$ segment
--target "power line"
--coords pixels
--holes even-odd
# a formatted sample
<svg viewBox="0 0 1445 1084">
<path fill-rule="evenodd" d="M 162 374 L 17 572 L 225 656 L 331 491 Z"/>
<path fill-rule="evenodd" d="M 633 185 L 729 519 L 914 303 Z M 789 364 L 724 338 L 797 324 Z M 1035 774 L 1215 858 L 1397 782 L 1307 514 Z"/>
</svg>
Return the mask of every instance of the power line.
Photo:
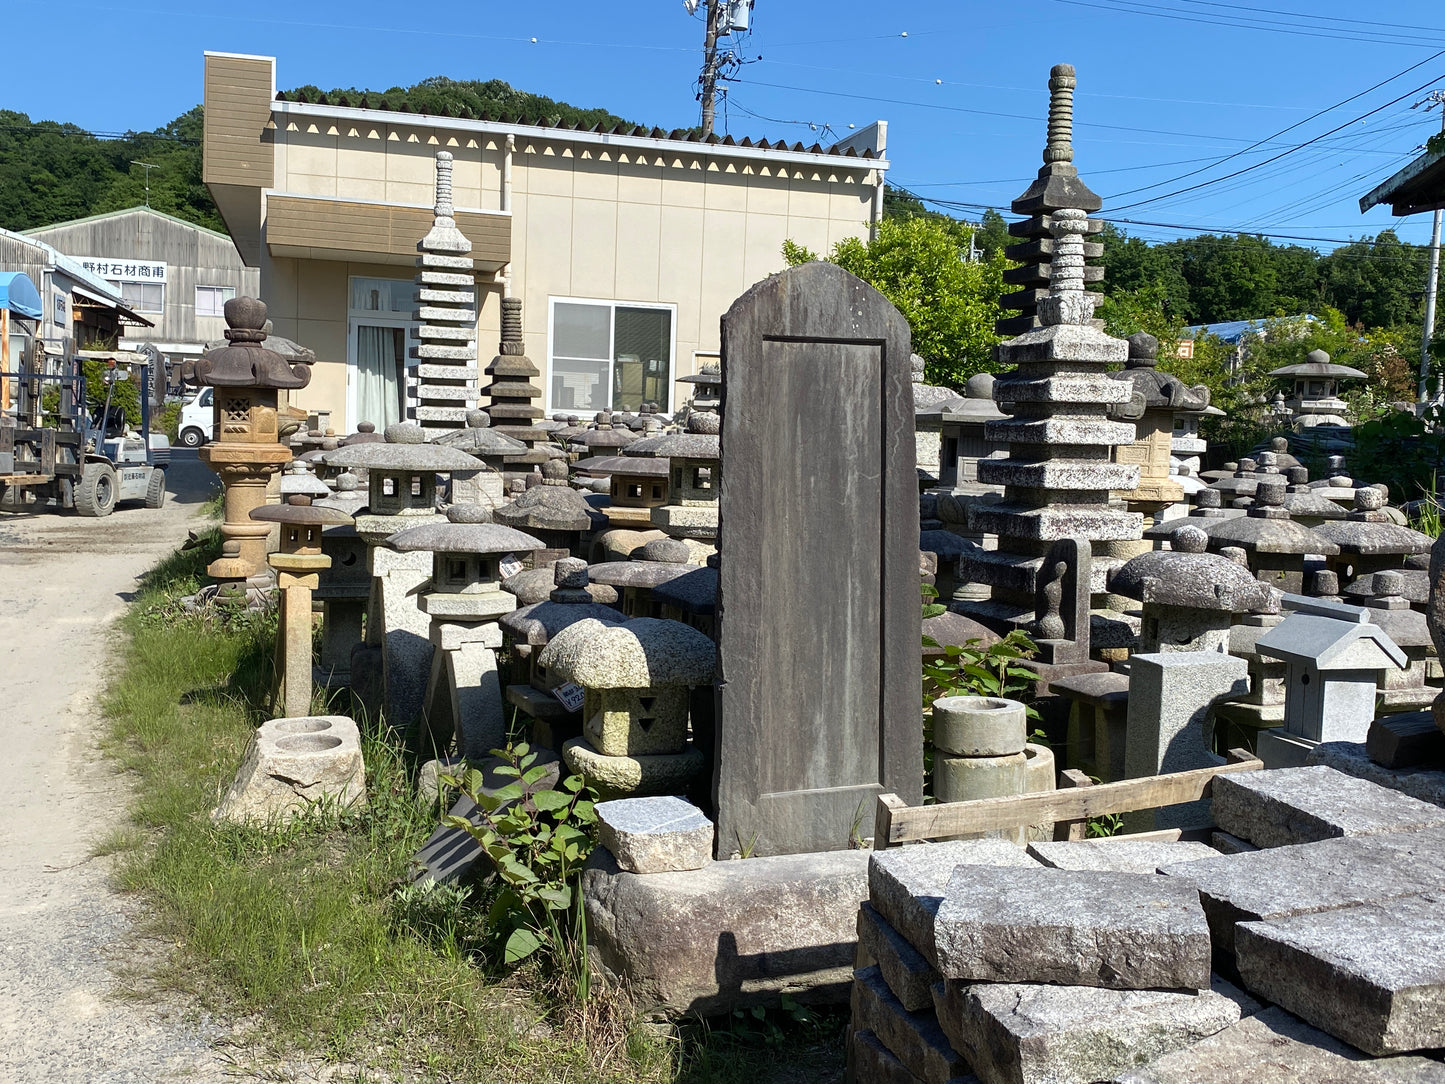
<svg viewBox="0 0 1445 1084">
<path fill-rule="evenodd" d="M 1344 106 L 1431 62 L 1445 54 L 1443 50 L 1362 91 L 1348 97 L 1250 145 L 1219 160 L 1215 165 L 1221 165 L 1253 150 L 1298 128 L 1327 113 Z M 1111 195 L 1109 199 L 1116 199 L 1187 179 L 1213 167 L 1208 166 L 1181 175 L 1173 179 Z"/>
</svg>

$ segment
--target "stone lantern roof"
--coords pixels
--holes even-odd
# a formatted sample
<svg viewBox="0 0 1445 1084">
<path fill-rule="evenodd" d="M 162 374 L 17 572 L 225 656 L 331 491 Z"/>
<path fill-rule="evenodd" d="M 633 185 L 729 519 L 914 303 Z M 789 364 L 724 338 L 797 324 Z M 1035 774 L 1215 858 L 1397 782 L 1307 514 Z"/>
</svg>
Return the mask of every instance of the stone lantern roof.
<svg viewBox="0 0 1445 1084">
<path fill-rule="evenodd" d="M 603 563 L 590 570 L 593 581 L 618 587 L 652 588 L 698 570 L 691 562 L 691 551 L 685 543 L 675 539 L 665 538 L 652 540 L 634 550 L 629 560 Z"/>
<path fill-rule="evenodd" d="M 468 411 L 465 427 L 440 434 L 431 439 L 435 445 L 458 449 L 478 458 L 491 458 L 511 456 L 528 452 L 528 446 L 523 442 L 490 427 L 490 417 L 484 410 Z"/>
<path fill-rule="evenodd" d="M 594 476 L 627 475 L 631 476 L 665 478 L 669 471 L 669 462 L 664 458 L 625 454 L 614 456 L 597 456 L 574 463 L 573 468 L 577 473 Z"/>
<path fill-rule="evenodd" d="M 671 686 L 711 685 L 714 677 L 716 649 L 712 639 L 682 622 L 637 617 L 622 624 L 608 626 L 594 619 L 582 620 L 559 633 L 544 650 L 538 662 L 549 671 L 589 689 L 644 689 Z"/>
<path fill-rule="evenodd" d="M 1171 374 L 1157 369 L 1158 342 L 1155 336 L 1142 332 L 1129 336 L 1129 353 L 1124 369 L 1110 373 L 1110 378 L 1131 383 L 1135 391 L 1143 395 L 1145 409 L 1168 409 L 1178 412 L 1203 413 L 1209 405 L 1210 392 L 1205 385 L 1188 386 Z"/>
<path fill-rule="evenodd" d="M 1209 535 L 1199 527 L 1184 523 L 1171 536 L 1172 551 L 1157 550 L 1141 554 L 1124 563 L 1109 582 L 1110 592 L 1141 602 L 1145 601 L 1145 581 L 1152 581 L 1149 601 L 1167 605 L 1233 613 L 1278 612 L 1277 592 L 1259 581 L 1244 567 L 1220 555 L 1206 552 Z"/>
<path fill-rule="evenodd" d="M 500 554 L 529 551 L 546 548 L 541 541 L 523 532 L 495 523 L 448 522 L 427 524 L 397 532 L 387 539 L 387 545 L 399 552 L 427 551 L 437 553 Z"/>
<path fill-rule="evenodd" d="M 1391 523 L 1383 510 L 1384 498 L 1380 490 L 1372 487 L 1362 487 L 1354 491 L 1356 508 L 1346 518 L 1323 523 L 1315 529 L 1316 533 L 1334 542 L 1342 553 L 1368 555 L 1411 555 L 1429 552 L 1434 541 L 1422 533 Z"/>
<path fill-rule="evenodd" d="M 714 414 L 699 412 L 688 417 L 686 432 L 661 436 L 651 451 L 652 455 L 669 459 L 718 460 L 720 456 L 720 417 Z"/>
<path fill-rule="evenodd" d="M 447 473 L 479 470 L 477 460 L 459 449 L 427 442 L 424 431 L 417 425 L 399 424 L 387 427 L 385 441 L 344 445 L 324 455 L 328 466 L 346 469 L 359 468 L 370 470 L 419 473 L 429 471 Z"/>
<path fill-rule="evenodd" d="M 1318 532 L 1293 521 L 1282 505 L 1285 494 L 1284 478 L 1276 475 L 1259 478 L 1254 503 L 1245 516 L 1204 522 L 1198 525 L 1209 535 L 1209 549 L 1218 552 L 1225 547 L 1238 547 L 1250 552 L 1300 555 L 1315 554 L 1332 557 L 1340 552 L 1339 546 Z"/>
<path fill-rule="evenodd" d="M 595 417 L 595 426 L 584 430 L 570 438 L 570 442 L 583 444 L 589 449 L 621 448 L 631 443 L 636 439 L 627 427 L 614 424 L 614 416 L 611 412 L 601 411 Z"/>
<path fill-rule="evenodd" d="M 701 617 L 715 614 L 718 585 L 718 569 L 710 566 L 690 569 L 685 574 L 658 585 L 653 589 L 652 596 L 655 600 L 675 606 L 683 612 Z"/>
<path fill-rule="evenodd" d="M 224 313 L 228 326 L 224 334 L 229 345 L 205 353 L 194 363 L 187 382 L 197 386 L 228 387 L 247 387 L 295 390 L 307 387 L 311 374 L 309 363 L 292 364 L 281 354 L 264 346 L 267 306 L 257 298 L 237 297 L 225 302 Z"/>
<path fill-rule="evenodd" d="M 496 510 L 494 517 L 497 521 L 519 528 L 561 531 L 586 531 L 594 526 L 596 516 L 582 495 L 568 486 L 539 485 L 527 490 L 512 503 Z"/>
<path fill-rule="evenodd" d="M 331 526 L 352 524 L 353 520 L 351 516 L 336 508 L 310 502 L 309 496 L 302 494 L 289 499 L 287 503 L 260 506 L 250 511 L 250 519 L 257 521 L 306 526 Z"/>
<path fill-rule="evenodd" d="M 564 629 L 581 621 L 591 619 L 608 626 L 624 623 L 625 617 L 614 608 L 596 601 L 588 590 L 590 576 L 587 564 L 579 559 L 562 559 L 552 566 L 554 589 L 547 599 L 518 609 L 500 618 L 499 625 L 517 642 L 537 646 L 545 645 Z"/>
<path fill-rule="evenodd" d="M 1332 362 L 1328 353 L 1320 348 L 1309 352 L 1306 356 L 1306 361 L 1282 367 L 1270 372 L 1271 377 L 1312 377 L 1332 379 L 1368 379 L 1367 374 L 1359 370 Z"/>
<path fill-rule="evenodd" d="M 302 495 L 325 498 L 331 496 L 331 489 L 325 482 L 315 476 L 308 468 L 308 464 L 298 458 L 288 465 L 279 482 L 279 493 L 284 498 L 294 495 Z"/>
</svg>

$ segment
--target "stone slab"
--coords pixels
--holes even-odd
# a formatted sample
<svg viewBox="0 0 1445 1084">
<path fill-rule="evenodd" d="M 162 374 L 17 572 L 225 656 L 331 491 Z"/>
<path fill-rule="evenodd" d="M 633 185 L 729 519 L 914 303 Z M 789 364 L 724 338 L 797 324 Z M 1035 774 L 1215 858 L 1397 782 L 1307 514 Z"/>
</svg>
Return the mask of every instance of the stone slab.
<svg viewBox="0 0 1445 1084">
<path fill-rule="evenodd" d="M 714 827 L 700 809 L 680 797 L 655 796 L 599 802 L 596 806 L 600 842 L 611 852 L 620 868 L 631 873 L 644 874 L 698 869 L 712 860 Z"/>
<path fill-rule="evenodd" d="M 1365 744 L 1370 759 L 1380 766 L 1393 769 L 1423 766 L 1433 768 L 1445 767 L 1445 733 L 1436 725 L 1432 711 L 1420 711 L 1394 714 L 1376 718 L 1371 724 Z"/>
<path fill-rule="evenodd" d="M 1370 1054 L 1381 1055 L 1445 1047 L 1445 928 L 1441 924 L 1445 893 L 1434 893 L 1325 912 L 1257 922 L 1242 922 L 1236 928 L 1236 960 L 1246 988 Z"/>
<path fill-rule="evenodd" d="M 1418 1058 L 1372 1060 L 1278 1008 L 1269 1008 L 1190 1046 L 1165 1055 L 1146 1066 L 1114 1077 L 1116 1084 L 1324 1084 L 1385 1084 L 1390 1081 L 1438 1081 L 1445 1078 Z"/>
<path fill-rule="evenodd" d="M 845 849 L 854 845 L 855 826 L 870 816 L 878 793 L 893 792 L 910 804 L 922 803 L 923 785 L 921 686 L 919 682 L 918 501 L 908 323 L 892 304 L 872 287 L 835 265 L 814 261 L 769 277 L 744 292 L 722 318 L 720 346 L 728 407 L 722 417 L 718 528 L 729 552 L 718 573 L 717 757 L 714 769 L 720 844 L 751 841 L 754 854 L 771 854 Z M 827 463 L 827 485 L 816 485 L 821 463 Z"/>
<path fill-rule="evenodd" d="M 1445 824 L 1445 809 L 1370 783 L 1322 765 L 1224 775 L 1214 779 L 1212 804 L 1215 822 L 1223 830 L 1264 848 L 1303 843 L 1344 836 L 1367 835 Z"/>
<path fill-rule="evenodd" d="M 1033 868 L 1039 864 L 1015 844 L 997 838 L 917 844 L 873 852 L 868 865 L 869 900 L 878 913 L 920 953 L 929 964 L 936 967 L 937 959 L 934 937 L 934 920 L 952 875 L 959 866 L 975 864 Z"/>
<path fill-rule="evenodd" d="M 907 1011 L 914 1012 L 924 1010 L 933 1004 L 932 986 L 941 980 L 936 971 L 919 952 L 874 909 L 871 903 L 864 902 L 859 910 L 857 930 L 859 942 L 858 967 L 877 966 L 894 994 Z"/>
<path fill-rule="evenodd" d="M 849 1037 L 847 1055 L 848 1075 L 845 1079 L 861 1084 L 918 1084 L 919 1078 L 911 1072 L 888 1050 L 873 1032 L 864 1029 L 852 1031 Z"/>
<path fill-rule="evenodd" d="M 597 975 L 627 984 L 640 1008 L 682 1013 L 722 1013 L 742 1005 L 776 1003 L 783 992 L 801 1001 L 846 1003 L 851 991 L 858 905 L 867 897 L 867 851 L 843 851 L 713 862 L 698 870 L 640 875 L 620 870 L 608 852 L 597 850 L 582 875 L 582 894 L 588 922 L 589 950 Z"/>
<path fill-rule="evenodd" d="M 1153 875 L 1040 868 L 1028 869 L 969 866 L 954 871 L 934 921 L 938 969 L 945 978 L 982 982 L 1050 983 L 1125 989 L 1202 989 L 1209 985 L 1211 951 L 1209 926 L 1192 885 Z"/>
<path fill-rule="evenodd" d="M 1029 845 L 1027 852 L 1045 866 L 1063 869 L 1123 872 L 1141 874 L 1154 874 L 1161 865 L 1215 857 L 1219 853 L 1205 843 L 1185 841 L 1130 840 L 1126 838 L 1105 838 L 1096 840 L 1035 842 Z"/>
<path fill-rule="evenodd" d="M 875 965 L 856 971 L 852 1000 L 852 1026 L 872 1031 L 889 1051 L 914 1075 L 928 1084 L 945 1084 L 952 1079 L 969 1071 L 968 1063 L 953 1048 L 930 1007 L 926 1012 L 908 1012 L 893 994 Z"/>
<path fill-rule="evenodd" d="M 250 823 L 269 828 L 281 826 L 297 816 L 317 808 L 343 809 L 366 804 L 365 773 L 358 726 L 347 716 L 295 716 L 269 720 L 261 724 L 254 733 L 233 782 L 211 816 L 214 822 Z"/>
<path fill-rule="evenodd" d="M 1445 891 L 1445 832 L 1435 828 L 1421 831 L 1331 839 L 1313 843 L 1259 850 L 1161 867 L 1162 874 L 1191 882 L 1197 889 L 1208 919 L 1216 955 L 1233 955 L 1235 923 L 1285 917 L 1385 901 L 1403 896 Z"/>
<path fill-rule="evenodd" d="M 1210 833 L 1210 843 L 1213 850 L 1221 854 L 1236 854 L 1260 850 L 1255 845 L 1229 833 L 1215 830 Z"/>
<path fill-rule="evenodd" d="M 1389 769 L 1376 764 L 1369 758 L 1365 744 L 1345 742 L 1333 742 L 1320 744 L 1310 753 L 1310 764 L 1321 764 L 1438 806 L 1445 806 L 1445 770 L 1422 768 Z"/>
<path fill-rule="evenodd" d="M 1022 984 L 970 984 L 954 980 L 937 983 L 934 992 L 938 1022 L 954 1048 L 961 1051 L 984 1084 L 1081 1084 L 1108 1079 L 1221 1031 L 1242 1019 L 1240 1005 L 1227 996 L 1208 989 L 1199 992 L 1123 991 L 1081 987 Z"/>
</svg>

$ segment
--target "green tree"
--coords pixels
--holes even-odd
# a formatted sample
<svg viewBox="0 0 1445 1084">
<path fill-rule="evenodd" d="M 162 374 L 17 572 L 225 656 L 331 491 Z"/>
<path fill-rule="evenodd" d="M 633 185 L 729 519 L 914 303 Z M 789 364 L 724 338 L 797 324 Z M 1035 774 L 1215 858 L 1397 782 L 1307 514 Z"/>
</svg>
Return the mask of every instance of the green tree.
<svg viewBox="0 0 1445 1084">
<path fill-rule="evenodd" d="M 1379 232 L 1373 240 L 1366 238 L 1342 246 L 1319 260 L 1319 269 L 1324 301 L 1343 312 L 1349 321 L 1373 327 L 1384 327 L 1421 322 L 1423 290 L 1428 269 L 1428 248 L 1402 243 L 1392 229 Z"/>
<path fill-rule="evenodd" d="M 1002 275 L 1008 263 L 1002 255 L 969 263 L 971 225 L 953 220 L 929 217 L 883 218 L 873 241 L 847 239 L 836 244 L 826 258 L 874 286 L 898 307 L 910 324 L 913 350 L 925 359 L 928 382 L 958 388 L 974 373 L 993 369 L 993 347 L 1000 341 L 993 327 L 1002 314 L 998 300 L 1006 290 Z M 790 241 L 784 243 L 783 254 L 790 267 L 820 257 Z"/>
</svg>

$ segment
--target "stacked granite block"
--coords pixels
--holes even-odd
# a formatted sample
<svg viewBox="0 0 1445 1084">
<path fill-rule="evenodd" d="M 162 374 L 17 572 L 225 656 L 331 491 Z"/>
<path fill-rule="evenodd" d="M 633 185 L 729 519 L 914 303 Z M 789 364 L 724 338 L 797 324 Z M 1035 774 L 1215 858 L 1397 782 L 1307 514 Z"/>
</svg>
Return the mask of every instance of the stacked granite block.
<svg viewBox="0 0 1445 1084">
<path fill-rule="evenodd" d="M 1229 854 L 1196 842 L 1124 838 L 1032 844 L 1027 853 L 997 839 L 932 843 L 878 852 L 870 858 L 868 903 L 861 908 L 849 1059 L 854 1081 L 945 1081 L 976 1077 L 987 1084 L 1032 1084 L 1101 1081 L 1215 1084 L 1261 1081 L 1320 1082 L 1445 1081 L 1445 931 L 1438 922 L 1445 895 L 1445 810 L 1319 767 L 1219 776 L 1214 796 Z"/>
<path fill-rule="evenodd" d="M 417 362 L 414 420 L 429 432 L 439 433 L 465 426 L 468 411 L 477 405 L 476 294 L 471 242 L 460 232 L 452 215 L 452 153 L 440 150 L 436 156 L 436 195 L 433 227 L 419 243 L 415 320 L 420 324 L 411 331 L 420 344 L 410 347 L 409 356 Z"/>
<path fill-rule="evenodd" d="M 489 414 L 492 426 L 500 432 L 527 445 L 527 451 L 507 458 L 508 465 L 539 464 L 550 457 L 544 448 L 537 447 L 549 443 L 550 433 L 535 424 L 543 418 L 544 411 L 536 402 L 542 398 L 542 389 L 532 382 L 541 374 L 526 355 L 522 321 L 522 302 L 520 298 L 504 297 L 501 301 L 502 327 L 498 353 L 486 370 L 493 381 L 481 390 L 490 397 Z"/>
</svg>

